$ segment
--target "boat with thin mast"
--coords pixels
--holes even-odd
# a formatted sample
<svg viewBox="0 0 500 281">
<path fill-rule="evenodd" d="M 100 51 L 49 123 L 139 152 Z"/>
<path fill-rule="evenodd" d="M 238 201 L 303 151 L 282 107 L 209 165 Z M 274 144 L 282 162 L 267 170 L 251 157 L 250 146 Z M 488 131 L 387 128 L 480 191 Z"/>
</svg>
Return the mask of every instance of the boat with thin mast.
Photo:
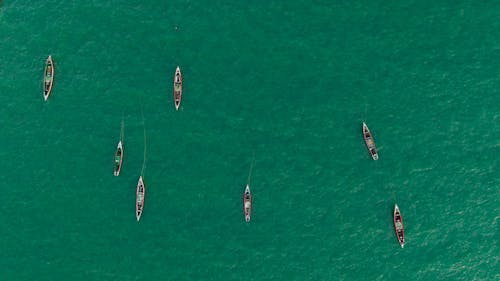
<svg viewBox="0 0 500 281">
<path fill-rule="evenodd" d="M 174 77 L 174 103 L 176 110 L 178 110 L 180 106 L 182 97 L 182 76 L 181 71 L 179 66 L 177 66 Z"/>
<path fill-rule="evenodd" d="M 367 147 L 369 151 L 371 156 L 372 156 L 373 160 L 378 160 L 378 154 L 376 146 L 372 135 L 367 125 L 363 121 L 362 133 L 363 131 L 363 137 L 365 141 Z"/>
<path fill-rule="evenodd" d="M 252 206 L 252 196 L 250 188 L 250 181 L 253 167 L 254 163 L 255 157 L 253 157 L 252 163 L 250 168 L 246 186 L 245 189 L 243 197 L 243 205 L 245 220 L 246 222 L 250 222 L 251 218 Z"/>
<path fill-rule="evenodd" d="M 146 131 L 144 123 L 144 115 L 141 107 L 144 129 L 144 149 L 143 164 L 141 172 L 136 189 L 136 217 L 137 221 L 139 221 L 143 212 L 144 208 L 145 198 L 145 194 L 146 188 L 145 184 L 143 180 L 146 164 Z"/>
<path fill-rule="evenodd" d="M 44 77 L 43 82 L 44 86 L 44 91 L 43 93 L 45 102 L 48 99 L 51 93 L 54 79 L 54 64 L 51 55 L 49 55 L 46 61 L 44 72 Z"/>
<path fill-rule="evenodd" d="M 121 170 L 123 159 L 123 143 L 124 125 L 124 121 L 122 117 L 120 139 L 117 145 L 116 152 L 115 150 L 114 165 L 114 174 L 115 176 L 119 176 Z"/>
<path fill-rule="evenodd" d="M 137 221 L 139 221 L 141 217 L 143 211 L 145 199 L 145 186 L 143 180 L 143 176 L 141 175 L 138 181 L 137 187 L 136 190 L 136 217 Z"/>
<path fill-rule="evenodd" d="M 394 224 L 394 226 L 397 238 L 402 249 L 404 247 L 405 241 L 404 234 L 404 230 L 403 219 L 398 206 L 399 205 L 395 204 L 393 216 Z"/>
</svg>

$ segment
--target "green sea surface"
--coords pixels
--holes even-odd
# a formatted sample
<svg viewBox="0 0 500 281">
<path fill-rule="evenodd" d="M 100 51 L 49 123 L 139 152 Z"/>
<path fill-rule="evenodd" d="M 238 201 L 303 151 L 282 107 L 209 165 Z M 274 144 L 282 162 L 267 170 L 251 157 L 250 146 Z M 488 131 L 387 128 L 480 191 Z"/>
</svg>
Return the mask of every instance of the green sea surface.
<svg viewBox="0 0 500 281">
<path fill-rule="evenodd" d="M 0 157 L 1 201 L 0 280 L 18 281 L 31 280 L 418 280 L 500 280 L 500 196 L 500 1 L 276 1 L 160 0 L 22 1 L 0 0 Z M 145 209 L 139 224 L 135 217 L 135 188 L 143 166 L 144 128 L 146 132 Z M 252 176 L 253 210 L 251 223 L 244 222 L 242 197 L 253 153 L 256 157 Z M 41 85 L 45 60 L 50 53 L 55 61 L 55 84 L 49 100 L 44 103 Z M 405 222 L 406 246 L 401 250 L 394 233 L 392 213 L 395 202 L 399 205 Z M 380 160 L 372 161 L 360 134 L 363 120 L 369 125 L 379 149 Z M 120 177 L 113 177 L 113 157 L 124 118 L 124 161 Z M 173 103 L 173 76 L 177 64 L 182 68 L 184 85 L 181 108 L 176 112 Z"/>
</svg>

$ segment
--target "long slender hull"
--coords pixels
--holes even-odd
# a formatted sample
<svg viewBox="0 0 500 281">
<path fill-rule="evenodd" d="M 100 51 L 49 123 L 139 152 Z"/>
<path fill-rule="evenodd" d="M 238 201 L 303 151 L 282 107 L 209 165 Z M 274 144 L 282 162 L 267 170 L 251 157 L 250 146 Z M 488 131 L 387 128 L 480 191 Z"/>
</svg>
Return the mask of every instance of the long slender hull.
<svg viewBox="0 0 500 281">
<path fill-rule="evenodd" d="M 137 186 L 136 193 L 136 217 L 137 221 L 139 221 L 143 211 L 145 199 L 145 187 L 142 176 L 140 176 Z"/>
<path fill-rule="evenodd" d="M 114 165 L 115 163 L 114 171 L 114 175 L 117 176 L 120 174 L 121 166 L 122 168 L 123 154 L 123 148 L 122 141 L 120 140 L 117 146 L 116 153 L 115 151 Z"/>
<path fill-rule="evenodd" d="M 397 205 L 397 203 L 394 208 L 394 213 L 393 215 L 395 232 L 401 247 L 403 248 L 405 243 L 404 232 L 403 218 L 402 217 L 399 209 Z"/>
<path fill-rule="evenodd" d="M 244 213 L 245 218 L 246 222 L 249 222 L 251 220 L 252 202 L 252 197 L 249 184 L 247 185 L 245 189 L 245 192 L 243 197 Z"/>
<path fill-rule="evenodd" d="M 179 65 L 177 66 L 174 77 L 174 103 L 176 110 L 178 110 L 180 106 L 182 98 L 182 76 Z"/>
<path fill-rule="evenodd" d="M 44 73 L 44 79 L 43 81 L 44 91 L 43 93 L 44 97 L 45 102 L 49 97 L 51 93 L 54 79 L 54 65 L 51 56 L 49 55 L 48 59 L 47 57 Z"/>
<path fill-rule="evenodd" d="M 363 129 L 362 127 L 363 136 L 366 145 L 369 151 L 371 156 L 372 156 L 373 160 L 378 160 L 378 154 L 376 146 L 374 140 L 370 131 L 367 125 L 363 122 Z"/>
</svg>

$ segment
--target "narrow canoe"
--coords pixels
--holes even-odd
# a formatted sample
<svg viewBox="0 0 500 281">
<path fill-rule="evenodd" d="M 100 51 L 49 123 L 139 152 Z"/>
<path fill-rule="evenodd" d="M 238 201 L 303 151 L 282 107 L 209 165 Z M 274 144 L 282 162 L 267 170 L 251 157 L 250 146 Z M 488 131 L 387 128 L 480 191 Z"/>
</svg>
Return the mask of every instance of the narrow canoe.
<svg viewBox="0 0 500 281">
<path fill-rule="evenodd" d="M 251 218 L 252 204 L 252 197 L 250 189 L 250 185 L 249 187 L 248 183 L 245 189 L 244 196 L 243 195 L 244 214 L 246 222 L 249 222 Z"/>
<path fill-rule="evenodd" d="M 394 226 L 396 234 L 397 237 L 401 247 L 403 248 L 405 243 L 403 219 L 398 206 L 397 203 L 394 208 L 394 212 L 393 216 L 394 220 Z"/>
<path fill-rule="evenodd" d="M 44 91 L 43 93 L 45 102 L 48 99 L 51 93 L 53 84 L 54 76 L 54 66 L 51 55 L 49 55 L 48 59 L 47 57 L 44 73 L 44 78 L 43 82 L 44 86 Z"/>
<path fill-rule="evenodd" d="M 378 154 L 376 146 L 374 140 L 370 131 L 367 125 L 363 122 L 363 129 L 362 127 L 363 137 L 364 139 L 367 147 L 369 151 L 371 156 L 372 156 L 373 160 L 378 160 Z"/>
<path fill-rule="evenodd" d="M 142 176 L 140 176 L 137 186 L 136 193 L 136 217 L 137 221 L 139 221 L 143 211 L 145 199 L 145 187 Z"/>
<path fill-rule="evenodd" d="M 114 175 L 117 176 L 120 174 L 123 158 L 123 148 L 122 141 L 120 140 L 117 146 L 116 153 L 115 151 L 114 166 Z"/>
<path fill-rule="evenodd" d="M 182 76 L 181 71 L 179 66 L 177 66 L 174 77 L 174 102 L 176 110 L 178 110 L 180 106 L 182 97 Z"/>
</svg>

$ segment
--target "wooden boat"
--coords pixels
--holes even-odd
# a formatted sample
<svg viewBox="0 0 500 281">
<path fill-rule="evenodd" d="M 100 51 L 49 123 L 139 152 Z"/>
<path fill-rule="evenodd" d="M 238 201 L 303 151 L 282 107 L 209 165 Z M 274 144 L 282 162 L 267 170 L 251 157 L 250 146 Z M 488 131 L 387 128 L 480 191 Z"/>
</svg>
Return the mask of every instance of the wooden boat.
<svg viewBox="0 0 500 281">
<path fill-rule="evenodd" d="M 117 146 L 116 153 L 115 151 L 114 166 L 114 175 L 117 176 L 120 174 L 123 158 L 123 148 L 122 141 L 120 140 Z"/>
<path fill-rule="evenodd" d="M 394 213 L 393 218 L 394 216 L 394 227 L 395 229 L 396 235 L 401 246 L 403 248 L 405 243 L 404 234 L 404 230 L 403 219 L 400 212 L 397 203 L 394 208 Z"/>
<path fill-rule="evenodd" d="M 180 107 L 182 96 L 182 76 L 179 65 L 177 66 L 174 77 L 174 102 L 176 110 Z"/>
<path fill-rule="evenodd" d="M 378 160 L 378 155 L 377 151 L 376 146 L 371 133 L 367 125 L 363 122 L 363 128 L 362 130 L 364 139 L 367 147 L 373 159 L 374 160 Z"/>
<path fill-rule="evenodd" d="M 136 215 L 137 221 L 139 221 L 143 211 L 145 198 L 145 185 L 144 185 L 142 176 L 140 176 L 137 186 L 136 193 Z"/>
<path fill-rule="evenodd" d="M 249 184 L 246 185 L 248 186 L 246 186 L 243 198 L 244 208 L 244 213 L 246 222 L 249 222 L 251 218 L 252 197 Z"/>
<path fill-rule="evenodd" d="M 44 88 L 44 100 L 46 101 L 48 98 L 52 90 L 54 75 L 54 65 L 50 54 L 48 58 L 47 57 L 44 73 L 44 82 L 43 80 Z"/>
</svg>

